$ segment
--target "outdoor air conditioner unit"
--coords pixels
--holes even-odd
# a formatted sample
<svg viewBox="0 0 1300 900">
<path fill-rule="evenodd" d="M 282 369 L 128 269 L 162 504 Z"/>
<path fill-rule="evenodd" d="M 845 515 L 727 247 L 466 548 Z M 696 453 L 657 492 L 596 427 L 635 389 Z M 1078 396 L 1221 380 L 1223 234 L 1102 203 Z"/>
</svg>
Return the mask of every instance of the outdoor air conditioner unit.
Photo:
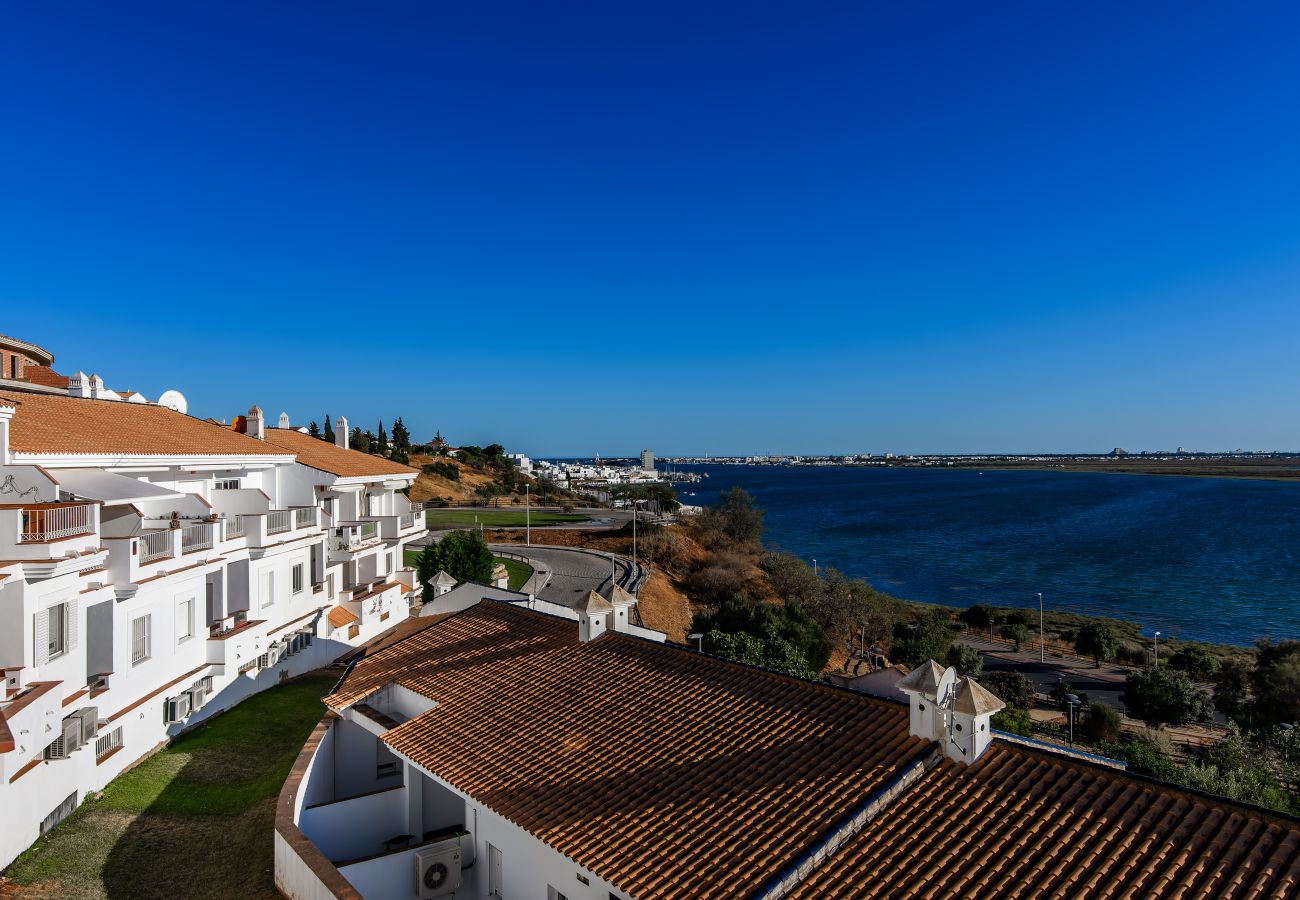
<svg viewBox="0 0 1300 900">
<path fill-rule="evenodd" d="M 97 707 L 90 706 L 79 709 L 69 717 L 79 720 L 81 727 L 81 744 L 87 744 L 93 740 L 98 729 L 98 718 Z"/>
<path fill-rule="evenodd" d="M 171 724 L 183 721 L 191 713 L 191 698 L 188 691 L 166 700 L 165 705 L 165 724 Z"/>
<path fill-rule="evenodd" d="M 189 689 L 186 693 L 189 697 L 190 709 L 195 710 L 201 708 L 207 700 L 208 693 L 205 687 L 200 684 Z"/>
<path fill-rule="evenodd" d="M 66 759 L 82 745 L 82 724 L 80 718 L 73 714 L 62 721 L 61 736 L 47 747 L 45 754 L 46 759 Z"/>
<path fill-rule="evenodd" d="M 414 854 L 418 894 L 420 900 L 441 897 L 458 890 L 462 883 L 461 854 L 459 840 L 451 840 L 435 844 Z"/>
</svg>

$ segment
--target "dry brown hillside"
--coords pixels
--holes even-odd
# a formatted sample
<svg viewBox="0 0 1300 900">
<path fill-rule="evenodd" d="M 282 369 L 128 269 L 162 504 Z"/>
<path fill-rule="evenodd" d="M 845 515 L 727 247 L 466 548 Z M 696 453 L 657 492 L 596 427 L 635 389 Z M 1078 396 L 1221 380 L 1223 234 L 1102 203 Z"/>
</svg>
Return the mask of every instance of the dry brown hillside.
<svg viewBox="0 0 1300 900">
<path fill-rule="evenodd" d="M 443 500 L 455 503 L 480 499 L 474 492 L 478 486 L 494 483 L 494 477 L 489 473 L 476 470 L 450 457 L 440 457 L 412 454 L 410 458 L 410 465 L 420 471 L 409 497 L 415 501 Z M 423 471 L 423 466 L 437 462 L 451 463 L 460 471 L 460 480 L 456 481 L 437 475 L 430 474 Z M 497 498 L 500 503 L 509 503 L 512 497 Z"/>
</svg>

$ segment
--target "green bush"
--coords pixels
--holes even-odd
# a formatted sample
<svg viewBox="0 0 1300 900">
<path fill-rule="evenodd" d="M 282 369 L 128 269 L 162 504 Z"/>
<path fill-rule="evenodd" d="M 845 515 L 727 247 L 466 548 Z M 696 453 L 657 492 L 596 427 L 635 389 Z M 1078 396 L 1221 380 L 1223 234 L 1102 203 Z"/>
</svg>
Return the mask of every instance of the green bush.
<svg viewBox="0 0 1300 900">
<path fill-rule="evenodd" d="M 1122 736 L 1122 718 L 1119 712 L 1109 705 L 1102 703 L 1096 703 L 1090 705 L 1084 718 L 1083 733 L 1094 743 L 1116 742 Z"/>
<path fill-rule="evenodd" d="M 1033 721 L 1028 711 L 1020 708 L 1008 707 L 991 717 L 991 726 L 996 729 L 1025 737 L 1031 737 L 1033 733 Z"/>
<path fill-rule="evenodd" d="M 955 643 L 949 648 L 946 659 L 947 665 L 954 667 L 961 676 L 978 676 L 982 669 L 983 657 L 975 648 L 965 644 Z"/>
<path fill-rule="evenodd" d="M 978 679 L 980 684 L 989 690 L 1010 708 L 1028 710 L 1033 706 L 1035 691 L 1033 682 L 1022 673 L 1009 671 L 989 672 Z"/>
</svg>

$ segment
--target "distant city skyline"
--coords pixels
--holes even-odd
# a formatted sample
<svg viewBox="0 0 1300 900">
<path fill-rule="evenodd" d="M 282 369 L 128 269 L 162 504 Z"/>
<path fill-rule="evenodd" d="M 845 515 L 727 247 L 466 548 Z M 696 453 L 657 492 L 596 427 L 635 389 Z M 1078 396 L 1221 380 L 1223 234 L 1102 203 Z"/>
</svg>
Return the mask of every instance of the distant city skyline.
<svg viewBox="0 0 1300 900">
<path fill-rule="evenodd" d="M 378 8 L 325 3 L 214 9 L 169 5 L 13 8 L 0 35 L 0 97 L 12 139 L 0 145 L 6 215 L 0 223 L 0 331 L 49 347 L 60 371 L 84 370 L 151 397 L 178 387 L 195 415 L 228 418 L 255 404 L 300 423 L 340 415 L 365 428 L 401 415 L 416 439 L 499 444 L 534 457 L 670 455 L 1034 452 L 1231 448 L 1300 449 L 1300 383 L 1295 369 L 1300 317 L 1300 68 L 1294 7 L 1160 7 L 873 9 L 848 6 L 660 5 L 652 9 L 422 5 Z"/>
</svg>

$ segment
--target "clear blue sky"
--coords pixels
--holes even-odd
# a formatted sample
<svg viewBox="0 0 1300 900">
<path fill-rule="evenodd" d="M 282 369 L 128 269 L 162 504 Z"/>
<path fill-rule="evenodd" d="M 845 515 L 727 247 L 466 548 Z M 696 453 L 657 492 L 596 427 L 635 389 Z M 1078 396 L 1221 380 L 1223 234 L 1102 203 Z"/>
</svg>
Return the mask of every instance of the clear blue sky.
<svg viewBox="0 0 1300 900">
<path fill-rule="evenodd" d="M 65 372 L 81 368 L 150 395 L 179 386 L 198 415 L 230 416 L 255 403 L 301 422 L 330 413 L 369 423 L 402 415 L 420 439 L 439 429 L 455 442 L 499 442 L 531 454 L 662 453 L 1068 450 L 1300 446 L 1300 14 L 1294 4 L 719 4 L 314 3 L 12 4 L 0 18 L 0 330 L 49 345 Z"/>
</svg>

